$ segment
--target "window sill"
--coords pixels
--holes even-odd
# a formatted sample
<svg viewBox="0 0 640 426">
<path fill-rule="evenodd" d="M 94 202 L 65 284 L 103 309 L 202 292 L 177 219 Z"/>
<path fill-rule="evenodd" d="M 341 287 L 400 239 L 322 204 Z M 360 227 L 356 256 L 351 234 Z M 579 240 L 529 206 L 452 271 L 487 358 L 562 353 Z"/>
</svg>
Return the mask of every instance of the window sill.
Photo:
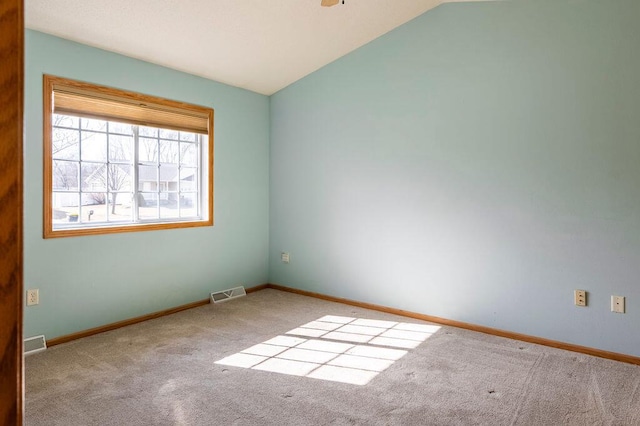
<svg viewBox="0 0 640 426">
<path fill-rule="evenodd" d="M 109 226 L 57 229 L 45 229 L 44 234 L 44 239 L 81 236 L 110 234 L 131 232 L 152 231 L 171 229 L 189 228 L 200 227 L 213 226 L 213 219 L 208 220 L 167 222 L 163 223 L 145 223 L 125 224 Z"/>
</svg>

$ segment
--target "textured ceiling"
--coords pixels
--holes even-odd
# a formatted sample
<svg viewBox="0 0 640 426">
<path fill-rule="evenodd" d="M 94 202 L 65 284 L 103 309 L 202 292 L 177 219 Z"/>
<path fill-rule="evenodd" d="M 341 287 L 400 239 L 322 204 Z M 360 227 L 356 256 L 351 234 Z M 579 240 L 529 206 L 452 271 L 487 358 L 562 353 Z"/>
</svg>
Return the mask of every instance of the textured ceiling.
<svg viewBox="0 0 640 426">
<path fill-rule="evenodd" d="M 432 8 L 442 3 L 456 0 L 350 0 L 330 8 L 321 7 L 319 0 L 61 0 L 26 0 L 26 27 L 147 61 L 267 95 L 271 94 Z"/>
</svg>

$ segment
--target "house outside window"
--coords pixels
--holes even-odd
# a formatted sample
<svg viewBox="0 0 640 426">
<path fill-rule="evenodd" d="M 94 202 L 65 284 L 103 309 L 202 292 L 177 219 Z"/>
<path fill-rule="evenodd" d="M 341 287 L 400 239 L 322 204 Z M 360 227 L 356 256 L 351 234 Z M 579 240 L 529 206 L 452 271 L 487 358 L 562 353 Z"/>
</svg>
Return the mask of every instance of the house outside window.
<svg viewBox="0 0 640 426">
<path fill-rule="evenodd" d="M 213 140 L 212 136 L 213 110 L 205 108 L 49 76 L 45 77 L 45 238 L 54 237 L 197 226 L 209 226 L 213 224 Z M 181 112 L 185 117 L 185 123 L 181 122 Z"/>
</svg>

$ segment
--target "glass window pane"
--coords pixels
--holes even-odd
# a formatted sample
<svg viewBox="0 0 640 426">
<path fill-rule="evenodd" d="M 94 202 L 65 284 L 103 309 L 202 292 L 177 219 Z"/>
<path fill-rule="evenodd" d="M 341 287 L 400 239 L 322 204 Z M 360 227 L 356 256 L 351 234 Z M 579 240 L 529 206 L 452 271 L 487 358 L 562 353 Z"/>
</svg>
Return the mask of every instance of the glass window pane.
<svg viewBox="0 0 640 426">
<path fill-rule="evenodd" d="M 107 135 L 103 133 L 86 132 L 82 131 L 81 150 L 81 157 L 82 161 L 100 161 L 105 162 L 107 158 Z"/>
<path fill-rule="evenodd" d="M 160 182 L 159 189 L 161 192 L 178 191 L 178 167 L 174 165 L 170 165 L 162 164 L 159 169 L 160 173 Z"/>
<path fill-rule="evenodd" d="M 131 136 L 123 136 L 109 134 L 109 161 L 131 161 L 132 157 L 133 137 Z"/>
<path fill-rule="evenodd" d="M 107 165 L 102 163 L 81 163 L 81 174 L 82 190 L 86 192 L 102 192 L 106 191 L 107 172 Z"/>
<path fill-rule="evenodd" d="M 165 129 L 159 129 L 159 134 L 160 138 L 167 139 L 177 140 L 178 138 L 178 131 Z"/>
<path fill-rule="evenodd" d="M 58 126 L 63 127 L 67 127 L 77 129 L 79 128 L 79 117 L 64 115 L 57 114 L 53 114 L 52 125 L 54 127 Z"/>
<path fill-rule="evenodd" d="M 111 133 L 115 133 L 127 135 L 132 135 L 132 126 L 131 124 L 115 122 L 109 122 L 108 124 L 109 132 Z"/>
<path fill-rule="evenodd" d="M 160 217 L 163 219 L 176 219 L 180 217 L 177 205 L 175 207 L 171 207 L 161 206 L 160 211 Z"/>
<path fill-rule="evenodd" d="M 177 142 L 169 141 L 160 141 L 160 163 L 168 163 L 177 164 L 179 160 L 179 145 Z"/>
<path fill-rule="evenodd" d="M 107 128 L 107 122 L 104 120 L 98 120 L 85 118 L 81 118 L 81 127 L 82 129 L 98 131 L 102 131 L 106 132 Z"/>
<path fill-rule="evenodd" d="M 178 194 L 174 192 L 175 193 L 160 193 L 160 218 L 179 218 L 178 203 Z"/>
<path fill-rule="evenodd" d="M 140 165 L 138 167 L 138 191 L 154 192 L 158 191 L 158 166 Z"/>
<path fill-rule="evenodd" d="M 130 165 L 114 164 L 109 164 L 107 167 L 107 177 L 106 181 L 108 190 L 110 192 L 115 192 L 130 191 L 132 187 L 131 182 L 132 179 L 131 174 L 132 169 Z"/>
<path fill-rule="evenodd" d="M 57 160 L 53 160 L 53 174 L 52 178 L 53 190 L 79 191 L 78 182 L 78 163 L 76 162 Z"/>
<path fill-rule="evenodd" d="M 107 202 L 109 213 L 109 222 L 118 221 L 128 221 L 132 220 L 132 210 L 131 206 L 132 196 L 131 192 L 114 192 L 108 194 Z"/>
<path fill-rule="evenodd" d="M 189 193 L 185 194 L 180 194 L 180 216 L 184 218 L 185 217 L 197 217 L 197 194 L 193 193 Z"/>
<path fill-rule="evenodd" d="M 184 167 L 180 171 L 180 191 L 197 191 L 197 169 Z"/>
<path fill-rule="evenodd" d="M 181 164 L 189 166 L 198 166 L 198 147 L 196 144 L 186 143 L 182 143 L 180 148 L 181 152 Z"/>
<path fill-rule="evenodd" d="M 158 129 L 156 128 L 143 126 L 139 126 L 139 135 L 142 136 L 153 137 L 157 137 L 158 133 Z"/>
<path fill-rule="evenodd" d="M 78 220 L 79 193 L 66 193 L 54 192 L 52 195 L 52 220 L 54 228 L 60 224 L 67 224 Z"/>
<path fill-rule="evenodd" d="M 138 152 L 140 162 L 158 162 L 158 143 L 157 139 L 153 139 L 141 137 L 139 139 L 139 147 Z"/>
<path fill-rule="evenodd" d="M 104 222 L 107 220 L 107 212 L 106 199 L 107 195 L 104 193 L 82 193 L 82 209 L 79 218 L 79 223 Z"/>
<path fill-rule="evenodd" d="M 188 141 L 195 142 L 196 140 L 196 136 L 198 136 L 194 133 L 186 132 L 180 132 L 180 140 L 184 141 Z"/>
<path fill-rule="evenodd" d="M 62 129 L 54 128 L 52 138 L 52 154 L 53 158 L 68 159 L 72 159 L 77 160 L 79 157 L 79 131 L 77 130 Z"/>
<path fill-rule="evenodd" d="M 140 219 L 158 219 L 158 193 L 148 193 L 142 192 L 137 196 L 139 197 L 138 201 L 139 205 L 138 213 Z"/>
</svg>

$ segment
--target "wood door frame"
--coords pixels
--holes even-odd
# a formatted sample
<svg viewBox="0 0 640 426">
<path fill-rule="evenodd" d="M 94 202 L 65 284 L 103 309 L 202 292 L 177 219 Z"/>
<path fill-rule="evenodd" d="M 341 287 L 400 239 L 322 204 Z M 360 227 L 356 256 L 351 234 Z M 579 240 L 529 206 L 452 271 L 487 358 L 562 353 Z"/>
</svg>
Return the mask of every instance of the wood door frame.
<svg viewBox="0 0 640 426">
<path fill-rule="evenodd" d="M 0 5 L 0 58 L 0 106 L 0 188 L 0 248 L 2 252 L 0 261 L 0 425 L 23 424 L 24 417 L 23 410 L 24 405 L 22 308 L 23 280 L 23 107 L 24 85 L 24 0 L 1 0 Z"/>
</svg>

